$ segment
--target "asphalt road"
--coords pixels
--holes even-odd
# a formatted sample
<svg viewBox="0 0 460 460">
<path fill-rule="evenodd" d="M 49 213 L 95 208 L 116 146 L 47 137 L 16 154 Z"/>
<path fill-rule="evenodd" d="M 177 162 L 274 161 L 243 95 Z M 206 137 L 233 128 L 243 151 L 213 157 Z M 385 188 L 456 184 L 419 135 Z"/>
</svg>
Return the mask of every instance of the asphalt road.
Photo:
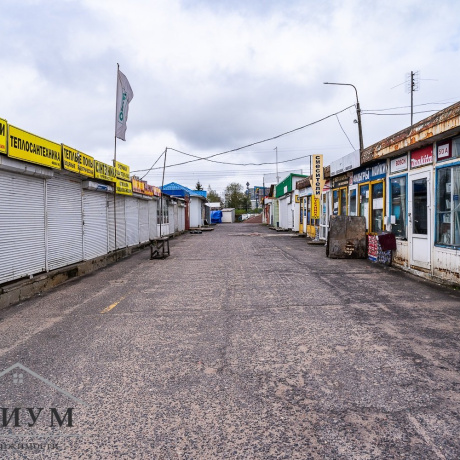
<svg viewBox="0 0 460 460">
<path fill-rule="evenodd" d="M 0 375 L 0 401 L 7 410 L 7 426 L 0 426 L 0 458 L 265 459 L 460 459 L 460 356 L 458 342 L 460 335 L 460 293 L 422 281 L 394 269 L 377 266 L 365 260 L 333 260 L 325 258 L 325 247 L 307 245 L 305 240 L 255 224 L 223 224 L 201 235 L 187 234 L 171 241 L 171 258 L 151 261 L 147 250 L 86 277 L 66 283 L 44 295 L 0 312 L 0 371 L 19 363 L 23 365 Z M 63 416 L 72 407 L 72 427 Z M 13 410 L 22 407 L 16 428 Z M 33 424 L 28 407 L 35 415 L 44 408 Z M 62 416 L 60 427 L 52 409 Z"/>
</svg>

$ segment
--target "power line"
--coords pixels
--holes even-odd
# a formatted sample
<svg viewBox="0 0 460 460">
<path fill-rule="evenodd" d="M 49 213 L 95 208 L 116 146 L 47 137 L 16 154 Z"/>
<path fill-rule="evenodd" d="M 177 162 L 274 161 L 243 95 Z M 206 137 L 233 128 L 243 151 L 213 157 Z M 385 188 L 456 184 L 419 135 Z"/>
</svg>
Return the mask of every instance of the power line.
<svg viewBox="0 0 460 460">
<path fill-rule="evenodd" d="M 166 152 L 166 148 L 163 152 L 153 164 L 141 178 L 141 180 L 152 170 L 155 165 L 161 158 Z M 136 170 L 138 171 L 132 171 L 134 172 L 138 172 L 143 170 Z"/>
<path fill-rule="evenodd" d="M 341 124 L 339 119 L 337 114 L 336 117 L 340 127 L 345 135 L 350 144 L 353 149 L 354 151 L 355 149 L 349 138 Z"/>
<path fill-rule="evenodd" d="M 362 109 L 362 112 L 375 112 L 392 110 L 405 108 L 409 108 L 412 106 L 408 105 L 410 106 L 402 106 L 389 108 L 381 109 Z M 430 105 L 444 105 L 452 103 L 449 101 L 453 100 L 457 100 L 457 98 L 451 98 L 451 100 L 447 100 L 446 102 L 433 102 L 418 104 L 414 105 L 414 107 Z"/>
<path fill-rule="evenodd" d="M 240 147 L 222 152 L 210 155 L 206 157 L 200 157 L 196 159 L 170 165 L 166 165 L 167 168 L 183 165 L 198 161 L 207 160 L 214 157 L 234 152 L 266 142 L 277 139 L 281 137 L 303 129 L 310 126 L 317 124 L 327 119 L 339 114 L 352 107 L 355 105 L 351 105 L 337 112 L 305 125 L 291 130 L 275 136 Z M 146 169 L 138 170 L 132 172 L 146 171 Z M 151 168 L 151 170 L 156 169 L 161 169 L 159 168 Z M 175 149 L 169 148 L 173 151 Z M 295 161 L 293 160 L 286 160 L 289 161 Z"/>
<path fill-rule="evenodd" d="M 275 162 L 252 163 L 241 163 L 227 162 L 216 160 L 212 160 L 207 157 L 200 157 L 196 155 L 191 154 L 172 148 L 167 149 L 189 156 L 197 158 L 200 160 L 204 160 L 215 163 L 232 165 L 241 166 L 255 166 L 272 165 L 277 163 Z M 282 161 L 278 161 L 278 163 L 285 163 L 294 161 L 312 156 L 310 155 L 305 155 L 299 157 Z"/>
<path fill-rule="evenodd" d="M 363 115 L 369 115 L 388 116 L 409 115 L 411 115 L 411 112 L 405 113 L 381 113 L 365 112 L 367 113 L 363 113 Z M 430 113 L 437 112 L 437 110 L 430 110 L 426 111 L 412 112 L 415 114 L 426 113 Z"/>
</svg>

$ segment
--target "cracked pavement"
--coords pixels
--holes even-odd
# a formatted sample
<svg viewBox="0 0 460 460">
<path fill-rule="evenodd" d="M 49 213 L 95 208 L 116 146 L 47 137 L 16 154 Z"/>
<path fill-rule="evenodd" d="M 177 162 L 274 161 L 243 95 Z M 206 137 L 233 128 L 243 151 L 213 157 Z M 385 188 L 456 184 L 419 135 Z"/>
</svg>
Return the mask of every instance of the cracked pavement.
<svg viewBox="0 0 460 460">
<path fill-rule="evenodd" d="M 308 245 L 305 239 L 271 231 L 261 224 L 220 224 L 212 231 L 197 235 L 187 234 L 171 240 L 171 258 L 150 261 L 148 249 L 88 276 L 71 281 L 43 295 L 0 312 L 0 371 L 18 362 L 87 403 L 77 404 L 26 374 L 23 388 L 13 387 L 8 375 L 0 376 L 0 400 L 4 406 L 73 408 L 73 427 L 51 428 L 45 424 L 0 427 L 0 455 L 5 458 L 313 459 L 457 459 L 460 455 L 460 363 L 459 342 L 460 292 L 420 280 L 393 268 L 378 266 L 366 260 L 327 260 L 324 247 Z M 54 448 L 24 448 L 27 442 L 55 443 Z"/>
</svg>

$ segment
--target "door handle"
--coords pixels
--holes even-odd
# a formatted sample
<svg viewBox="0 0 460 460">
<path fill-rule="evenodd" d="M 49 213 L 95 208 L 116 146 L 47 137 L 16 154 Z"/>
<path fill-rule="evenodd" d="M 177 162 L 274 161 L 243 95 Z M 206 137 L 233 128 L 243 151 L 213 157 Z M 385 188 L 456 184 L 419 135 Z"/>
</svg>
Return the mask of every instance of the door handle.
<svg viewBox="0 0 460 460">
<path fill-rule="evenodd" d="M 409 211 L 408 216 L 410 224 L 412 222 L 411 218 L 411 214 Z"/>
</svg>

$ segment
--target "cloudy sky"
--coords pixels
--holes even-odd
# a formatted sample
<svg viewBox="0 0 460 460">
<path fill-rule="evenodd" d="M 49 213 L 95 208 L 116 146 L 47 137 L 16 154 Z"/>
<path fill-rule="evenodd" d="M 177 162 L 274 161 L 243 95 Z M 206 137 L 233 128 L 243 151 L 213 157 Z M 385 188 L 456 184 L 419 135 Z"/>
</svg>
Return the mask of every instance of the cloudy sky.
<svg viewBox="0 0 460 460">
<path fill-rule="evenodd" d="M 420 71 L 420 90 L 414 94 L 416 122 L 459 100 L 460 47 L 460 2 L 456 0 L 400 0 L 396 1 L 338 0 L 3 0 L 0 7 L 1 83 L 0 116 L 11 124 L 56 142 L 62 142 L 108 163 L 113 160 L 116 76 L 117 62 L 133 88 L 134 98 L 130 105 L 126 142 L 117 142 L 117 159 L 129 165 L 132 171 L 150 168 L 166 147 L 202 157 L 241 147 L 292 130 L 341 111 L 339 115 L 286 136 L 214 158 L 227 164 L 199 161 L 177 166 L 172 165 L 194 159 L 168 149 L 165 183 L 175 181 L 194 188 L 197 181 L 220 192 L 232 181 L 257 185 L 271 182 L 275 175 L 275 147 L 278 151 L 279 175 L 288 170 L 308 171 L 310 154 L 322 153 L 327 164 L 359 147 L 355 107 L 356 97 L 352 87 L 322 85 L 324 81 L 350 83 L 356 86 L 361 104 L 364 145 L 370 145 L 410 125 L 410 95 L 405 90 L 406 73 Z M 145 176 L 153 185 L 161 185 L 161 171 L 154 169 Z M 249 163 L 273 163 L 259 166 L 244 166 Z M 381 115 L 365 114 L 367 110 Z"/>
</svg>

